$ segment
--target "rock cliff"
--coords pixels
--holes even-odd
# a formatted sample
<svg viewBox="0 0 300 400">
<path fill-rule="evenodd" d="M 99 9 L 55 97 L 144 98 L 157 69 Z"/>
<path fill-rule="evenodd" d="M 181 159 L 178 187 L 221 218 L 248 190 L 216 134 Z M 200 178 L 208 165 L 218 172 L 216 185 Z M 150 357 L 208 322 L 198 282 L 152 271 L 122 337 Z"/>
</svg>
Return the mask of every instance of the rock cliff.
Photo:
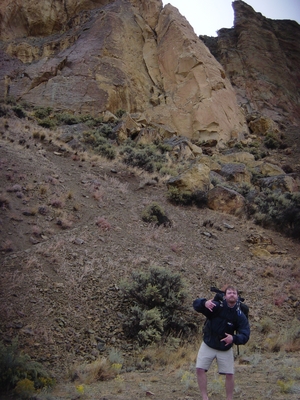
<svg viewBox="0 0 300 400">
<path fill-rule="evenodd" d="M 248 130 L 243 112 L 237 103 L 235 93 L 222 67 L 195 33 L 186 19 L 180 15 L 179 11 L 169 4 L 163 8 L 161 0 L 68 1 L 63 4 L 57 1 L 44 0 L 40 8 L 31 0 L 7 0 L 1 4 L 1 53 L 0 96 L 2 100 L 10 96 L 30 104 L 81 113 L 100 115 L 107 110 L 114 112 L 124 110 L 132 114 L 137 121 L 164 127 L 164 136 L 183 135 L 196 140 L 216 139 L 220 144 L 232 138 L 242 138 L 244 133 Z"/>
<path fill-rule="evenodd" d="M 298 124 L 300 116 L 299 100 L 300 80 L 299 66 L 300 62 L 300 27 L 297 22 L 288 20 L 273 20 L 266 18 L 260 13 L 255 12 L 248 4 L 240 0 L 233 2 L 234 16 L 234 27 L 230 29 L 220 29 L 217 38 L 201 37 L 224 68 L 236 92 L 239 103 L 243 105 L 248 113 L 258 111 L 278 122 L 287 121 Z"/>
<path fill-rule="evenodd" d="M 298 124 L 300 118 L 299 97 L 300 27 L 295 21 L 274 21 L 266 18 L 242 1 L 233 1 L 235 16 L 234 29 L 220 29 L 217 38 L 197 37 L 187 20 L 170 4 L 163 7 L 162 0 L 69 0 L 62 2 L 55 0 L 45 0 L 37 6 L 33 0 L 4 0 L 0 6 L 0 101 L 11 97 L 35 106 L 51 108 L 81 114 L 102 115 L 106 110 L 115 113 L 119 110 L 125 110 L 139 125 L 152 126 L 160 132 L 160 137 L 185 136 L 198 143 L 214 139 L 218 147 L 232 139 L 242 140 L 248 132 L 246 117 L 257 111 L 277 122 Z"/>
</svg>

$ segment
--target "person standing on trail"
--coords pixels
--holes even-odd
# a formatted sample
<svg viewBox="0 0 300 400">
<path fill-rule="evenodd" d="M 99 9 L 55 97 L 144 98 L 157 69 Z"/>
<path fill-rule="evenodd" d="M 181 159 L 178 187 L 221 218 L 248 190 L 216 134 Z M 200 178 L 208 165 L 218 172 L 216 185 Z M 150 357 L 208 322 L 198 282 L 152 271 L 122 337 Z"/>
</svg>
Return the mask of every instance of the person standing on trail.
<svg viewBox="0 0 300 400">
<path fill-rule="evenodd" d="M 214 359 L 217 359 L 218 372 L 225 375 L 226 400 L 232 400 L 234 389 L 234 365 L 233 344 L 239 345 L 243 345 L 248 342 L 250 335 L 250 327 L 247 318 L 240 308 L 240 302 L 237 289 L 233 286 L 228 286 L 225 291 L 223 301 L 208 300 L 204 298 L 197 298 L 193 303 L 193 308 L 207 317 L 203 330 L 203 340 L 198 353 L 196 364 L 196 371 L 198 384 L 203 400 L 208 400 L 207 385 L 207 378 L 206 373 L 210 367 Z"/>
</svg>

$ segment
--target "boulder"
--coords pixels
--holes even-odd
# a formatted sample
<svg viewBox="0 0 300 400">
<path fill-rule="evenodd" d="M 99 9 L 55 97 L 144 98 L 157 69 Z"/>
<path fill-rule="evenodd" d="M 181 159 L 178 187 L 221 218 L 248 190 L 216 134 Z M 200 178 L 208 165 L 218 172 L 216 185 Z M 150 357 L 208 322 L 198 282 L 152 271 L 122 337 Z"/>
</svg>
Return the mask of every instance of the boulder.
<svg viewBox="0 0 300 400">
<path fill-rule="evenodd" d="M 223 186 L 217 186 L 208 191 L 207 200 L 207 204 L 210 209 L 221 212 L 238 216 L 244 212 L 245 205 L 245 201 L 244 197 L 237 192 L 231 189 L 227 188 Z"/>
<path fill-rule="evenodd" d="M 235 163 L 233 162 L 247 164 L 255 160 L 255 159 L 254 155 L 248 152 L 242 151 L 240 152 L 234 152 L 227 154 L 222 154 L 213 156 L 214 159 L 218 159 L 219 162 L 228 163 Z"/>
<path fill-rule="evenodd" d="M 280 175 L 276 176 L 273 176 L 259 179 L 259 183 L 260 187 L 265 189 L 267 188 L 273 191 L 287 192 L 294 193 L 292 192 L 297 192 L 299 189 L 297 182 L 291 176 L 285 175 Z"/>
<path fill-rule="evenodd" d="M 277 124 L 270 118 L 263 116 L 260 117 L 249 122 L 248 126 L 249 126 L 251 132 L 255 134 L 261 135 L 265 135 L 268 133 L 277 133 L 279 132 L 279 128 Z"/>
<path fill-rule="evenodd" d="M 256 162 L 249 163 L 248 166 L 250 170 L 254 173 L 259 174 L 266 176 L 270 176 L 285 175 L 285 173 L 282 168 L 277 165 L 262 161 L 254 161 Z"/>
<path fill-rule="evenodd" d="M 210 170 L 205 164 L 201 164 L 195 163 L 193 166 L 178 176 L 170 178 L 167 183 L 168 187 L 175 187 L 181 191 L 188 191 L 192 193 L 198 191 L 207 192 L 210 187 Z"/>
<path fill-rule="evenodd" d="M 229 163 L 225 164 L 222 164 L 221 170 L 219 174 L 225 177 L 227 181 L 229 181 L 239 183 L 251 183 L 252 174 L 247 169 L 245 165 L 246 164 L 238 163 Z"/>
<path fill-rule="evenodd" d="M 179 161 L 180 160 L 190 160 L 195 159 L 195 157 L 202 154 L 202 149 L 199 147 L 191 143 L 187 137 L 181 137 L 173 136 L 172 138 L 165 140 L 165 142 L 164 143 L 172 147 L 171 153 L 173 157 L 174 158 Z"/>
<path fill-rule="evenodd" d="M 217 172 L 217 173 L 221 171 L 221 165 L 218 161 L 218 158 L 214 158 L 207 155 L 202 155 L 197 158 L 198 163 L 199 163 L 207 165 L 211 171 Z"/>
<path fill-rule="evenodd" d="M 105 111 L 104 113 L 103 111 L 102 118 L 104 123 L 113 122 L 119 121 L 118 120 L 118 119 L 114 114 L 109 111 Z"/>
</svg>

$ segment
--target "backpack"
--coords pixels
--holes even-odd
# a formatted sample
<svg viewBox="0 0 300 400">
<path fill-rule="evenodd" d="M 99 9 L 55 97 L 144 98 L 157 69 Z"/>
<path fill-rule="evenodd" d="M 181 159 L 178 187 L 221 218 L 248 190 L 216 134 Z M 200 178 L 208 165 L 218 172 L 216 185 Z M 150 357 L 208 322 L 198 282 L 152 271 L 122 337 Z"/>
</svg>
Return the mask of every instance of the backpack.
<svg viewBox="0 0 300 400">
<path fill-rule="evenodd" d="M 240 310 L 244 313 L 248 320 L 249 314 L 249 306 L 248 306 L 244 303 L 245 299 L 239 296 L 238 298 L 237 307 L 237 311 Z M 225 293 L 225 292 L 212 286 L 210 290 L 215 293 L 216 293 L 213 300 L 222 303 L 224 299 Z"/>
</svg>

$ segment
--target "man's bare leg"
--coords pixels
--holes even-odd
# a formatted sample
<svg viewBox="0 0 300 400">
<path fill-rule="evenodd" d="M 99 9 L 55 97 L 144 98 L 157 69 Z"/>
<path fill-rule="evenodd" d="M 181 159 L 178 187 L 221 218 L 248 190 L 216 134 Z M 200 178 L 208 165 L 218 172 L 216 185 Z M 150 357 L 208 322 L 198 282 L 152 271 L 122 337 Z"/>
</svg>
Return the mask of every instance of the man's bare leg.
<svg viewBox="0 0 300 400">
<path fill-rule="evenodd" d="M 202 396 L 202 400 L 208 400 L 207 387 L 207 379 L 206 372 L 204 369 L 200 368 L 196 368 L 197 379 L 199 388 Z"/>
<path fill-rule="evenodd" d="M 225 382 L 226 394 L 226 400 L 231 400 L 233 399 L 234 385 L 234 375 L 232 374 L 226 374 Z"/>
</svg>

